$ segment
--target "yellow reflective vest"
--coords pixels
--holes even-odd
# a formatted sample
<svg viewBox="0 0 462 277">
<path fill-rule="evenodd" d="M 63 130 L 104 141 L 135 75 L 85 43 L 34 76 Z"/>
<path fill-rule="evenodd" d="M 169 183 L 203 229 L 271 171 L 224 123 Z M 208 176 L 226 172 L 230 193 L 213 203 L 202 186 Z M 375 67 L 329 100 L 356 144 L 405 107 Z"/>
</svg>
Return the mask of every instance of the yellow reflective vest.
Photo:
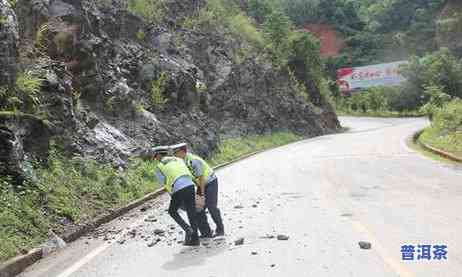
<svg viewBox="0 0 462 277">
<path fill-rule="evenodd" d="M 163 157 L 160 161 L 157 166 L 158 168 L 165 177 L 165 181 L 164 185 L 167 192 L 171 194 L 173 189 L 173 186 L 177 179 L 183 176 L 193 176 L 183 160 L 175 157 Z"/>
<path fill-rule="evenodd" d="M 190 153 L 187 153 L 185 159 L 185 161 L 191 173 L 194 178 L 195 183 L 198 184 L 198 178 L 201 176 L 195 176 L 192 164 L 193 159 L 194 160 L 199 160 L 202 164 L 204 171 L 203 175 L 206 181 L 208 181 L 210 176 L 214 173 L 213 169 L 208 164 L 208 163 L 198 156 Z"/>
</svg>

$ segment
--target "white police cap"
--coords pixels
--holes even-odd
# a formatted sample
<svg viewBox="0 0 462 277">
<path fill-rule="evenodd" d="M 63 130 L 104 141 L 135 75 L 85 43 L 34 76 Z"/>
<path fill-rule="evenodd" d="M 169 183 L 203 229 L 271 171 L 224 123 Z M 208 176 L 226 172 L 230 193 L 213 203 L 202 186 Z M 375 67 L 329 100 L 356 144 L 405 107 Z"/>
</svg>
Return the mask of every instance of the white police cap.
<svg viewBox="0 0 462 277">
<path fill-rule="evenodd" d="M 177 143 L 179 144 L 171 145 L 170 148 L 171 149 L 174 151 L 185 148 L 187 148 L 187 143 Z"/>
<path fill-rule="evenodd" d="M 169 152 L 169 148 L 170 150 L 169 146 L 158 146 L 151 149 L 151 151 L 152 155 L 161 154 L 168 154 Z"/>
</svg>

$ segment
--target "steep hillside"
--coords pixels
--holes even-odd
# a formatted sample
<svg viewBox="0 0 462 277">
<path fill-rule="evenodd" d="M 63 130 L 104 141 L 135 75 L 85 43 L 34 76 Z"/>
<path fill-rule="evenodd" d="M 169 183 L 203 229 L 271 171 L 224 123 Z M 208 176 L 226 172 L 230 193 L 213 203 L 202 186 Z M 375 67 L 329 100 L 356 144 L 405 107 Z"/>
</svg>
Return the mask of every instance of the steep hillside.
<svg viewBox="0 0 462 277">
<path fill-rule="evenodd" d="M 8 83 L 12 92 L 16 75 L 23 81 L 40 81 L 36 91 L 22 91 L 21 103 L 16 105 L 4 101 L 3 106 L 5 111 L 21 111 L 35 116 L 14 115 L 3 111 L 1 118 L 2 172 L 22 175 L 22 163 L 26 157 L 46 158 L 51 139 L 68 153 L 79 153 L 122 166 L 135 148 L 186 140 L 201 154 L 209 154 L 217 145 L 221 137 L 263 133 L 275 130 L 290 130 L 302 135 L 313 136 L 335 131 L 338 127 L 338 120 L 328 104 L 314 105 L 304 98 L 286 70 L 273 67 L 269 60 L 249 46 L 248 42 L 232 34 L 225 24 L 214 26 L 187 26 L 196 18 L 204 15 L 200 12 L 207 4 L 203 1 L 77 1 L 55 0 L 18 1 L 13 9 L 8 0 L 1 0 L 2 26 L 2 66 L 0 74 L 3 88 Z"/>
</svg>

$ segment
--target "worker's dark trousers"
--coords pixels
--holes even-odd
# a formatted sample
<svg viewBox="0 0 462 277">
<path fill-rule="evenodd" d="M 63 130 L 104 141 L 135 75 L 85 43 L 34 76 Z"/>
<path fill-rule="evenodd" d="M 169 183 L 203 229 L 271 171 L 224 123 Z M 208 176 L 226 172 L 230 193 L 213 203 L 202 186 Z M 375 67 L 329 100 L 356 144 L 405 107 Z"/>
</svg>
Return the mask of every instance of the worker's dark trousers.
<svg viewBox="0 0 462 277">
<path fill-rule="evenodd" d="M 218 198 L 218 178 L 206 185 L 205 194 L 205 207 L 203 211 L 199 212 L 197 216 L 198 220 L 199 228 L 202 235 L 211 235 L 211 230 L 207 219 L 206 212 L 207 208 L 216 226 L 216 232 L 223 232 L 224 228 L 220 211 L 217 206 Z"/>
<path fill-rule="evenodd" d="M 189 232 L 192 228 L 192 233 L 193 237 L 197 235 L 197 229 L 198 231 L 196 214 L 195 193 L 195 188 L 193 184 L 176 192 L 172 194 L 169 209 L 168 211 L 170 215 L 181 227 L 185 232 Z M 179 214 L 178 209 L 183 206 L 186 211 L 190 225 L 190 226 L 185 222 Z"/>
</svg>

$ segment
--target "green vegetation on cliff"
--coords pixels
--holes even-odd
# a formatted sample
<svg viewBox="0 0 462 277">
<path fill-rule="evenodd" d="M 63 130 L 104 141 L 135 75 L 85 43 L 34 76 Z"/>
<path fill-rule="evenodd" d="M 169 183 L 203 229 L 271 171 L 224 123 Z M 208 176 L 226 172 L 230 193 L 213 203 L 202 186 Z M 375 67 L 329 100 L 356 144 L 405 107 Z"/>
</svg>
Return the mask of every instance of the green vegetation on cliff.
<svg viewBox="0 0 462 277">
<path fill-rule="evenodd" d="M 57 151 L 53 151 L 46 166 L 29 164 L 27 170 L 30 175 L 27 182 L 22 185 L 13 185 L 7 177 L 1 176 L 0 184 L 0 262 L 18 254 L 22 250 L 27 250 L 44 242 L 50 229 L 56 232 L 62 232 L 65 225 L 70 223 L 77 224 L 84 223 L 95 217 L 138 198 L 158 188 L 151 163 L 138 160 L 131 161 L 127 169 L 121 172 L 110 165 L 102 165 L 90 159 L 76 157 L 70 160 L 61 155 Z"/>
</svg>

